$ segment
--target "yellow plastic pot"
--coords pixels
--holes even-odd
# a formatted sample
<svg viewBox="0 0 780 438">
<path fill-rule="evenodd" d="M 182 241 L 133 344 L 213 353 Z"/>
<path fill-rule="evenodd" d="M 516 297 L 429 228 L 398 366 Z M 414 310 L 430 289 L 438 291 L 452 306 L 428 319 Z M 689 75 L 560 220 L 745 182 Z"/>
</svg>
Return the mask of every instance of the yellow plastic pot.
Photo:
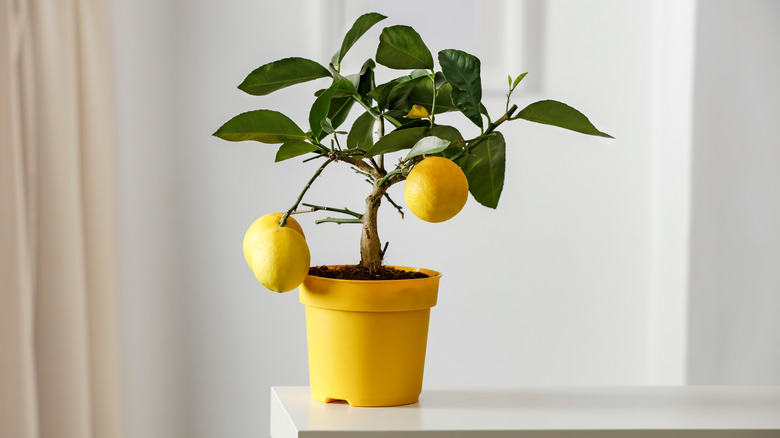
<svg viewBox="0 0 780 438">
<path fill-rule="evenodd" d="M 299 286 L 300 303 L 305 304 L 311 392 L 314 399 L 323 402 L 343 400 L 354 406 L 391 406 L 415 403 L 421 393 L 430 310 L 436 303 L 440 273 L 431 270 L 402 267 L 396 269 L 425 272 L 430 278 L 400 280 L 372 281 L 341 280 L 310 276 Z"/>
</svg>

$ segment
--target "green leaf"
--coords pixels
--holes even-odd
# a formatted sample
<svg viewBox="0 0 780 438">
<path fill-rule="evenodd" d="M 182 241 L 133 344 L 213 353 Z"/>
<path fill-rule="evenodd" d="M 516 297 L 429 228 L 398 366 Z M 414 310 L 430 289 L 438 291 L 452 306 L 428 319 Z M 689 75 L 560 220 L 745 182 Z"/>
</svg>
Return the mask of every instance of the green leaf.
<svg viewBox="0 0 780 438">
<path fill-rule="evenodd" d="M 397 69 L 433 69 L 434 64 L 432 56 L 419 34 L 412 28 L 408 26 L 398 25 L 385 28 L 380 35 L 380 41 L 375 58 L 377 62 L 390 68 Z"/>
<path fill-rule="evenodd" d="M 360 148 L 368 151 L 373 145 L 373 127 L 376 120 L 370 113 L 366 112 L 358 117 L 352 126 L 347 138 L 347 145 L 349 149 Z"/>
<path fill-rule="evenodd" d="M 439 51 L 439 61 L 447 81 L 452 85 L 452 101 L 464 115 L 482 129 L 483 121 L 479 111 L 482 95 L 480 72 L 480 60 L 474 56 L 462 51 L 451 49 Z"/>
<path fill-rule="evenodd" d="M 404 77 L 395 79 L 385 84 L 380 91 L 378 98 L 374 100 L 376 100 L 378 105 L 380 109 L 384 109 L 388 108 L 389 102 L 389 97 L 391 92 L 393 88 L 399 84 L 412 79 L 408 77 Z"/>
<path fill-rule="evenodd" d="M 421 139 L 427 135 L 428 128 L 424 127 L 413 128 L 393 131 L 380 139 L 371 147 L 364 156 L 369 157 L 411 148 Z"/>
<path fill-rule="evenodd" d="M 426 136 L 417 142 L 412 148 L 404 160 L 417 156 L 425 154 L 433 154 L 441 152 L 449 146 L 451 142 L 448 140 L 442 139 L 435 136 Z"/>
<path fill-rule="evenodd" d="M 586 116 L 577 110 L 561 102 L 550 100 L 545 100 L 530 104 L 518 113 L 513 119 L 520 118 L 533 122 L 551 125 L 585 134 L 611 138 L 612 136 L 596 129 Z"/>
<path fill-rule="evenodd" d="M 390 82 L 387 83 L 378 85 L 372 90 L 368 93 L 368 96 L 378 102 L 381 94 L 384 88 L 390 84 Z"/>
<path fill-rule="evenodd" d="M 291 141 L 283 144 L 278 150 L 275 158 L 275 162 L 279 162 L 318 150 L 318 148 L 310 143 L 302 141 Z"/>
<path fill-rule="evenodd" d="M 447 82 L 446 78 L 442 72 L 436 72 L 434 76 L 435 87 L 438 89 L 439 88 Z"/>
<path fill-rule="evenodd" d="M 332 134 L 336 131 L 332 124 L 330 118 L 326 118 L 320 121 L 320 123 L 322 131 L 328 134 Z"/>
<path fill-rule="evenodd" d="M 431 108 L 433 88 L 430 80 L 418 82 L 409 93 L 406 99 L 406 105 L 409 108 L 402 108 L 408 111 L 414 105 L 420 105 L 426 108 L 430 112 Z M 436 98 L 435 114 L 438 114 L 453 111 L 458 111 L 458 108 L 453 104 L 451 95 L 452 89 L 450 83 L 444 83 L 438 90 Z"/>
<path fill-rule="evenodd" d="M 304 58 L 295 57 L 284 59 L 266 64 L 258 68 L 248 75 L 238 88 L 247 93 L 253 95 L 266 95 L 278 90 L 289 86 L 323 77 L 327 77 L 331 75 L 326 68 L 315 62 Z"/>
<path fill-rule="evenodd" d="M 228 141 L 236 141 L 253 140 L 265 143 L 273 144 L 305 139 L 306 135 L 294 122 L 280 112 L 269 110 L 254 110 L 237 115 L 221 126 L 213 135 Z"/>
<path fill-rule="evenodd" d="M 359 38 L 374 25 L 387 17 L 378 13 L 372 12 L 360 16 L 354 23 L 345 36 L 340 49 L 334 56 L 332 60 L 333 64 L 338 66 L 346 54 Z"/>
<path fill-rule="evenodd" d="M 426 76 L 430 75 L 428 71 L 423 69 L 415 69 L 408 75 L 413 79 Z"/>
<path fill-rule="evenodd" d="M 333 127 L 338 128 L 346 119 L 355 101 L 350 97 L 343 97 L 341 98 L 336 98 L 332 99 L 330 108 L 328 114 L 328 118 L 330 118 Z"/>
<path fill-rule="evenodd" d="M 357 92 L 362 98 L 363 102 L 369 105 L 370 101 L 368 97 L 369 92 L 375 87 L 374 72 L 376 65 L 372 59 L 368 59 L 363 65 L 359 74 L 358 86 L 356 86 Z"/>
<path fill-rule="evenodd" d="M 451 126 L 445 125 L 437 125 L 430 129 L 429 130 L 429 134 L 443 139 L 448 140 L 453 144 L 463 141 L 463 138 L 460 132 L 455 128 Z"/>
<path fill-rule="evenodd" d="M 511 85 L 511 90 L 514 90 L 517 86 L 528 73 L 529 72 L 525 72 L 518 76 Z"/>
<path fill-rule="evenodd" d="M 387 108 L 395 110 L 404 110 L 408 112 L 412 105 L 406 105 L 407 98 L 412 91 L 414 87 L 423 82 L 427 82 L 430 83 L 430 79 L 426 77 L 418 77 L 399 83 L 393 87 L 388 96 L 387 103 Z"/>
<path fill-rule="evenodd" d="M 354 102 L 353 98 L 350 96 L 357 95 L 354 84 L 345 77 L 337 82 L 338 86 L 330 105 L 328 112 L 328 117 L 331 121 L 333 128 L 337 128 L 345 121 Z M 344 97 L 338 97 L 341 93 Z"/>
<path fill-rule="evenodd" d="M 395 129 L 395 131 L 414 128 L 419 127 L 430 127 L 430 121 L 427 119 L 415 119 L 401 118 L 405 123 Z"/>
<path fill-rule="evenodd" d="M 503 188 L 505 174 L 506 146 L 503 135 L 499 131 L 476 141 L 480 143 L 472 151 L 472 155 L 467 155 L 462 166 L 469 184 L 469 190 L 474 198 L 481 204 L 490 208 L 496 208 Z"/>
<path fill-rule="evenodd" d="M 311 108 L 309 115 L 309 123 L 313 136 L 318 140 L 324 137 L 321 122 L 327 117 L 331 102 L 336 91 L 340 86 L 339 82 L 344 81 L 342 80 L 335 82 L 321 94 L 316 99 Z"/>
</svg>

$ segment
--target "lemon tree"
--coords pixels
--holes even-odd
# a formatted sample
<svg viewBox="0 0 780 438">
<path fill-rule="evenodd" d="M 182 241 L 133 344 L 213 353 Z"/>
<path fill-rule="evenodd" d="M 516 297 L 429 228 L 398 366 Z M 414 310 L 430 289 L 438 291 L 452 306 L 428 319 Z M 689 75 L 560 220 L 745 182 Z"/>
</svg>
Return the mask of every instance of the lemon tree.
<svg viewBox="0 0 780 438">
<path fill-rule="evenodd" d="M 365 61 L 359 71 L 349 74 L 341 71 L 341 64 L 355 43 L 375 25 L 387 17 L 377 13 L 368 13 L 359 17 L 347 32 L 340 46 L 326 64 L 301 57 L 289 57 L 262 65 L 250 73 L 238 87 L 253 96 L 264 96 L 303 82 L 322 81 L 324 86 L 315 93 L 310 109 L 300 125 L 286 115 L 271 109 L 259 109 L 242 113 L 225 122 L 213 135 L 228 141 L 254 141 L 277 146 L 275 153 L 276 162 L 302 157 L 304 162 L 319 161 L 319 166 L 285 213 L 265 216 L 249 228 L 244 243 L 245 256 L 260 281 L 272 290 L 292 289 L 303 280 L 310 257 L 302 231 L 291 214 L 321 211 L 333 213 L 316 223 L 358 224 L 362 226 L 360 245 L 361 264 L 372 271 L 380 267 L 388 245 L 381 243 L 377 226 L 377 211 L 384 200 L 403 216 L 403 208 L 388 195 L 388 187 L 405 182 L 405 201 L 410 210 L 424 221 L 439 222 L 452 218 L 463 208 L 469 192 L 478 203 L 490 208 L 497 208 L 504 185 L 507 141 L 497 129 L 505 122 L 522 120 L 554 126 L 589 135 L 612 138 L 593 125 L 584 114 L 564 103 L 553 100 L 531 102 L 521 109 L 512 101 L 513 93 L 526 75 L 509 76 L 505 106 L 494 119 L 482 101 L 481 62 L 475 55 L 456 49 L 441 50 L 434 56 L 417 32 L 412 27 L 400 25 L 385 27 L 379 35 L 375 57 Z M 325 168 L 333 163 L 343 163 L 370 184 L 363 212 L 302 202 L 306 193 Z M 448 112 L 460 113 L 465 123 L 458 126 L 437 123 L 437 115 Z M 375 70 L 381 66 L 398 72 L 398 76 L 383 83 L 376 84 Z M 349 127 L 344 126 L 351 113 L 357 113 Z"/>
</svg>

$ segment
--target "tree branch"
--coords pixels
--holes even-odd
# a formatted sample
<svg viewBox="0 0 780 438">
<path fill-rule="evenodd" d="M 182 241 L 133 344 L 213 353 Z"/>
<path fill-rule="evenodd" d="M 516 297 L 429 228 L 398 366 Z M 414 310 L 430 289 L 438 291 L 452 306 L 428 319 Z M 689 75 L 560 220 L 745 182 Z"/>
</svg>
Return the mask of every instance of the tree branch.
<svg viewBox="0 0 780 438">
<path fill-rule="evenodd" d="M 334 158 L 330 158 L 322 164 L 317 170 L 308 182 L 296 200 L 295 204 L 280 218 L 279 224 L 280 228 L 286 226 L 286 222 L 292 212 L 296 210 L 302 199 L 305 194 L 311 186 L 315 179 L 320 175 L 324 168 L 332 162 Z"/>
<path fill-rule="evenodd" d="M 362 218 L 362 214 L 352 211 L 346 208 L 342 209 L 335 208 L 310 204 L 306 203 L 302 203 L 302 205 L 309 207 L 314 211 L 328 211 L 337 212 L 349 215 L 359 219 Z"/>
<path fill-rule="evenodd" d="M 327 218 L 315 221 L 315 224 L 327 223 L 346 224 L 360 224 L 363 222 L 359 219 L 345 218 L 339 218 L 327 217 Z"/>
<path fill-rule="evenodd" d="M 351 157 L 338 154 L 331 154 L 331 159 L 338 161 L 342 161 L 348 163 L 369 174 L 376 178 L 380 176 L 376 172 L 370 164 L 362 160 Z"/>
<path fill-rule="evenodd" d="M 385 192 L 384 196 L 397 210 L 399 213 L 402 219 L 404 219 L 404 213 L 402 207 L 395 203 L 392 198 L 391 198 L 387 192 Z"/>
</svg>

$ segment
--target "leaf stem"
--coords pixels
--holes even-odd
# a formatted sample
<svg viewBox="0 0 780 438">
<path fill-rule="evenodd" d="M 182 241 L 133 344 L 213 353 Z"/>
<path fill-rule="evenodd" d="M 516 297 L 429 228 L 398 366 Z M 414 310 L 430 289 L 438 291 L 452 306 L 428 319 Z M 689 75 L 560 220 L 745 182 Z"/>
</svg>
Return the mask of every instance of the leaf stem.
<svg viewBox="0 0 780 438">
<path fill-rule="evenodd" d="M 342 209 L 311 204 L 306 203 L 302 203 L 302 205 L 309 207 L 313 210 L 310 211 L 328 211 L 337 212 L 349 215 L 358 218 L 358 219 L 362 217 L 362 214 L 352 211 L 346 208 Z"/>
<path fill-rule="evenodd" d="M 482 142 L 479 140 L 491 134 L 499 125 L 508 120 L 512 120 L 512 115 L 517 109 L 517 105 L 515 104 L 500 118 L 490 124 L 486 130 L 479 136 L 465 142 L 470 145 L 465 148 L 449 159 L 454 161 L 469 153 Z"/>
<path fill-rule="evenodd" d="M 381 187 L 389 178 L 401 172 L 401 168 L 397 168 L 384 175 L 377 183 L 377 185 Z"/>
<path fill-rule="evenodd" d="M 315 179 L 319 177 L 325 167 L 333 161 L 333 158 L 330 158 L 322 164 L 315 172 L 304 188 L 301 192 L 296 200 L 295 204 L 280 218 L 279 225 L 280 227 L 284 227 L 288 218 L 292 212 L 296 210 L 301 202 L 302 198 L 311 186 Z"/>
<path fill-rule="evenodd" d="M 435 126 L 434 125 L 436 99 L 438 91 L 436 87 L 435 74 L 433 70 L 430 76 L 432 83 L 433 96 L 430 115 L 430 119 L 429 117 L 431 127 Z"/>
</svg>

